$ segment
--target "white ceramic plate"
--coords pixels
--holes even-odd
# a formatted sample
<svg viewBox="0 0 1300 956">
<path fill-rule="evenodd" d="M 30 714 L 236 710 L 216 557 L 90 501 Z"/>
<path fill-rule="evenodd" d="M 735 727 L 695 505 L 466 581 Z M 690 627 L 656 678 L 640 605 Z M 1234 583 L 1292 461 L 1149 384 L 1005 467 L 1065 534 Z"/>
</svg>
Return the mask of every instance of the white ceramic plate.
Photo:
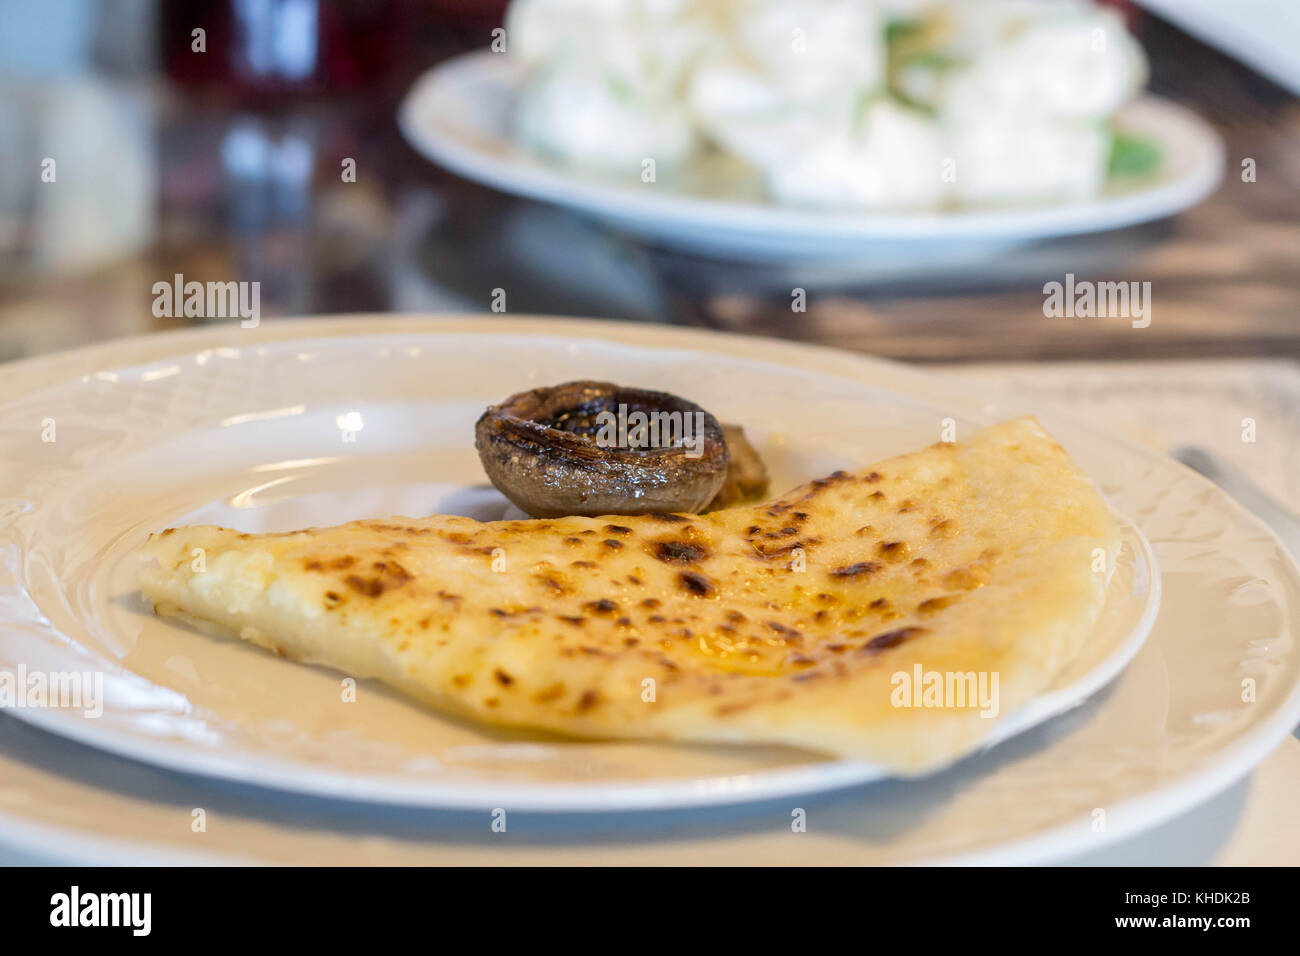
<svg viewBox="0 0 1300 956">
<path fill-rule="evenodd" d="M 399 124 L 408 141 L 427 158 L 467 178 L 513 194 L 567 206 L 627 231 L 662 243 L 727 258 L 762 260 L 829 260 L 898 255 L 901 242 L 910 265 L 929 257 L 940 260 L 979 249 L 988 254 L 1026 241 L 1123 227 L 1167 216 L 1197 203 L 1216 188 L 1223 171 L 1223 144 L 1211 126 L 1177 105 L 1149 95 L 1127 106 L 1116 119 L 1122 128 L 1149 138 L 1159 146 L 1164 160 L 1158 174 L 1089 202 L 1064 205 L 915 214 L 835 213 L 805 210 L 758 201 L 725 200 L 676 190 L 666 182 L 629 185 L 607 183 L 546 163 L 516 146 L 509 133 L 509 119 L 522 78 L 516 64 L 506 56 L 482 52 L 459 56 L 432 69 L 417 81 L 399 109 Z"/>
<path fill-rule="evenodd" d="M 1044 419 L 1115 504 L 1146 533 L 1160 562 L 1164 594 L 1153 634 L 1122 674 L 1084 704 L 937 775 L 916 781 L 882 781 L 798 800 L 813 822 L 803 838 L 790 841 L 790 800 L 739 807 L 607 815 L 511 816 L 511 836 L 492 833 L 480 812 L 398 810 L 301 798 L 256 788 L 220 785 L 106 757 L 0 718 L 0 839 L 80 858 L 174 860 L 251 859 L 284 862 L 539 862 L 630 863 L 730 861 L 767 862 L 894 863 L 928 861 L 1000 863 L 1037 861 L 1095 849 L 1158 823 L 1227 788 L 1276 746 L 1300 718 L 1300 573 L 1270 532 L 1210 484 L 1180 465 L 1070 420 Z M 904 447 L 934 433 L 936 413 L 966 421 L 1003 419 L 1031 409 L 1001 405 L 891 363 L 791 343 L 619 324 L 488 318 L 420 320 L 377 317 L 267 324 L 255 331 L 226 326 L 108 345 L 4 368 L 0 399 L 26 395 L 0 422 L 0 458 L 16 464 L 0 493 L 0 554 L 7 569 L 30 536 L 29 501 L 42 496 L 31 455 L 50 404 L 40 389 L 49 382 L 79 375 L 102 386 L 68 419 L 79 431 L 70 465 L 93 471 L 107 461 L 161 427 L 188 367 L 221 358 L 264 368 L 260 348 L 293 338 L 333 339 L 345 348 L 354 335 L 399 335 L 390 372 L 417 360 L 408 347 L 455 364 L 448 348 L 457 336 L 536 336 L 538 375 L 548 375 L 556 352 L 579 364 L 591 354 L 584 342 L 680 350 L 687 365 L 668 370 L 666 385 L 688 381 L 695 390 L 719 388 L 715 371 L 732 362 L 767 362 L 815 376 L 814 395 L 849 387 L 891 397 L 894 414 L 871 423 Z M 244 392 L 245 414 L 275 395 L 274 381 L 238 374 L 191 407 L 188 416 L 215 416 L 201 406 L 219 393 Z M 150 363 L 151 395 L 128 402 L 102 370 Z M 92 519 L 127 487 L 102 487 L 99 502 L 67 500 L 55 523 Z M 361 387 L 339 378 L 326 388 L 327 400 L 347 404 Z M 75 602 L 95 593 L 102 573 L 82 576 Z M 210 814 L 208 831 L 196 837 L 191 824 L 196 807 Z M 42 577 L 47 561 L 23 565 L 21 573 Z M 160 741 L 174 717 L 164 709 L 157 720 Z M 294 350 L 289 365 L 311 361 L 312 350 Z M 1253 700 L 1242 701 L 1242 680 L 1254 681 Z M 78 548 L 63 563 L 94 560 Z M 768 445 L 781 446 L 779 433 L 767 432 Z M 182 501 L 155 506 L 183 511 Z M 800 429 L 828 424 L 804 419 Z M 51 619 L 68 614 L 55 604 Z"/>
<path fill-rule="evenodd" d="M 0 591 L 0 669 L 104 674 L 105 712 L 89 718 L 77 709 L 16 709 L 16 716 L 85 743 L 171 768 L 329 796 L 420 806 L 533 810 L 620 809 L 737 802 L 858 783 L 888 775 L 882 768 L 785 749 L 559 742 L 498 732 L 433 715 L 374 684 L 363 685 L 355 702 L 342 700 L 339 674 L 289 663 L 240 641 L 216 639 L 153 617 L 135 589 L 136 549 L 148 532 L 177 524 L 217 524 L 248 532 L 281 531 L 398 514 L 461 513 L 484 519 L 502 518 L 509 503 L 486 484 L 473 447 L 473 422 L 487 404 L 530 385 L 594 376 L 686 393 L 727 420 L 745 424 L 780 489 L 929 443 L 945 417 L 942 410 L 886 391 L 787 366 L 674 349 L 630 348 L 600 341 L 517 334 L 507 339 L 475 333 L 295 341 L 227 353 L 211 352 L 107 371 L 0 408 L 0 427 L 20 431 L 37 407 L 55 429 L 53 442 L 32 441 L 15 457 L 27 485 L 3 488 L 21 542 L 4 556 L 13 583 Z M 989 746 L 1077 704 L 1114 677 L 1135 654 L 1154 622 L 1160 592 L 1155 562 L 1140 532 L 1125 521 L 1124 548 L 1100 623 L 1080 657 L 1041 698 L 990 727 Z M 737 392 L 737 382 L 764 381 L 762 395 Z"/>
</svg>

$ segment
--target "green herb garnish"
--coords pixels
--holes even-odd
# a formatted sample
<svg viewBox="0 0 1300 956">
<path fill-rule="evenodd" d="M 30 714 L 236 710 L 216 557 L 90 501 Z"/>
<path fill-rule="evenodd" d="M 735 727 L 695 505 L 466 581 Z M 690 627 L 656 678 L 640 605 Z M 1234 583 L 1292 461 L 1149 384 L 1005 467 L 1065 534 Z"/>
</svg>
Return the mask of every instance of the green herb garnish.
<svg viewBox="0 0 1300 956">
<path fill-rule="evenodd" d="M 1160 166 L 1161 154 L 1159 147 L 1149 139 L 1116 130 L 1113 137 L 1108 166 L 1109 176 L 1134 176 L 1150 174 Z"/>
</svg>

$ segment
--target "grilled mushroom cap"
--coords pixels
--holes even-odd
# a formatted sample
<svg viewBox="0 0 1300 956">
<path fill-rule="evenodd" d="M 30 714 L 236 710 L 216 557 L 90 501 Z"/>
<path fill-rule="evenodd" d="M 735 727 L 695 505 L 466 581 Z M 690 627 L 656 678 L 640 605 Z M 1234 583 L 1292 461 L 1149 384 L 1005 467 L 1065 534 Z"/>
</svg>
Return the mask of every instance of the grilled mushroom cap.
<svg viewBox="0 0 1300 956">
<path fill-rule="evenodd" d="M 604 382 L 580 381 L 519 393 L 486 410 L 476 424 L 476 448 L 491 482 L 514 504 L 534 517 L 685 512 L 702 512 L 718 492 L 727 474 L 728 450 L 718 419 L 696 404 L 667 393 L 630 388 Z"/>
</svg>

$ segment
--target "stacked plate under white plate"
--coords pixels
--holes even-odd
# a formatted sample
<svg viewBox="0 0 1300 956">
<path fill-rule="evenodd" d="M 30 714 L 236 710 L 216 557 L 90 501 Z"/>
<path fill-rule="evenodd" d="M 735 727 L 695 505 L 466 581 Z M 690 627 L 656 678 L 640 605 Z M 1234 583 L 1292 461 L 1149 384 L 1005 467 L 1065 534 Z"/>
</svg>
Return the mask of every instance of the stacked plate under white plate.
<svg viewBox="0 0 1300 956">
<path fill-rule="evenodd" d="M 876 769 L 793 751 L 527 739 L 446 720 L 364 681 L 354 703 L 342 702 L 339 674 L 282 661 L 240 642 L 209 637 L 154 619 L 134 592 L 132 552 L 148 531 L 181 521 L 211 521 L 250 530 L 280 530 L 377 514 L 452 511 L 494 518 L 504 504 L 484 482 L 472 445 L 472 422 L 487 403 L 534 384 L 597 377 L 683 393 L 751 433 L 781 486 L 934 442 L 946 417 L 965 430 L 1031 410 L 990 406 L 898 366 L 829 350 L 682 330 L 532 319 L 403 320 L 362 318 L 215 329 L 130 341 L 10 368 L 0 398 L 0 531 L 0 667 L 105 673 L 104 714 L 90 719 L 73 709 L 14 709 L 13 717 L 160 770 L 62 744 L 37 747 L 47 736 L 0 721 L 0 823 L 106 853 L 124 839 L 139 853 L 315 861 L 332 852 L 400 863 L 502 851 L 482 821 L 496 807 L 529 820 L 511 851 L 522 861 L 583 859 L 634 862 L 645 834 L 666 827 L 706 845 L 796 806 L 823 806 L 862 835 L 856 862 L 1037 859 L 1083 851 L 1156 823 L 1230 785 L 1300 721 L 1300 654 L 1295 645 L 1300 574 L 1270 533 L 1211 485 L 1181 466 L 1067 420 L 1044 420 L 1127 518 L 1126 556 L 1087 654 L 1045 697 L 1004 723 L 1011 738 L 931 779 L 869 783 Z M 198 842 L 183 818 L 203 806 L 224 822 Z M 94 779 L 75 781 L 39 766 L 75 754 Z M 113 815 L 97 818 L 85 808 L 88 785 Z M 41 441 L 50 420 L 58 439 Z"/>
</svg>

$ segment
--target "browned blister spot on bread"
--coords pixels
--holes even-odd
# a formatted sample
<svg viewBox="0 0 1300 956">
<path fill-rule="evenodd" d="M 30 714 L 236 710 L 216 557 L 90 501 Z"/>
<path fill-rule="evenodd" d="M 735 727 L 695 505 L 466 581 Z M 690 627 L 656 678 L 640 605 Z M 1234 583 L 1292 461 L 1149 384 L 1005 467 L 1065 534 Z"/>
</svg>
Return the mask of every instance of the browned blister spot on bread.
<svg viewBox="0 0 1300 956">
<path fill-rule="evenodd" d="M 659 540 L 651 543 L 648 550 L 655 558 L 666 563 L 687 564 L 695 563 L 703 560 L 709 556 L 709 550 L 705 546 L 687 541 L 671 540 Z"/>
<path fill-rule="evenodd" d="M 864 644 L 864 650 L 877 652 L 896 647 L 906 641 L 918 635 L 925 633 L 927 629 L 920 627 L 905 627 L 876 635 Z"/>
</svg>

